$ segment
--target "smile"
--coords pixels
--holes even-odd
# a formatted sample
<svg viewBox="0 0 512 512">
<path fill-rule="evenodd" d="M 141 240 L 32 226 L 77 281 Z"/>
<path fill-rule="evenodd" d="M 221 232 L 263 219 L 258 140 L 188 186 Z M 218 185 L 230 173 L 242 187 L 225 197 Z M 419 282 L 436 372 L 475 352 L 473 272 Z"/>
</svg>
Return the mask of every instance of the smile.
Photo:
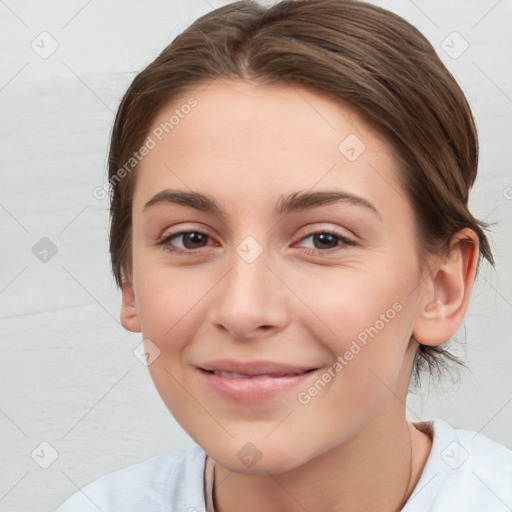
<svg viewBox="0 0 512 512">
<path fill-rule="evenodd" d="M 267 378 L 274 378 L 287 377 L 299 375 L 306 372 L 289 373 L 285 374 L 273 374 L 253 375 L 249 375 L 230 372 L 224 371 L 213 371 L 209 373 L 211 373 L 214 375 L 225 377 L 233 379 L 244 379 Z M 313 371 L 312 369 L 307 371 Z"/>
<path fill-rule="evenodd" d="M 318 368 L 291 365 L 278 362 L 238 362 L 225 360 L 205 363 L 197 367 L 200 380 L 209 392 L 224 400 L 237 403 L 250 404 L 255 404 L 290 395 L 300 387 L 307 386 L 308 381 L 315 378 Z"/>
</svg>

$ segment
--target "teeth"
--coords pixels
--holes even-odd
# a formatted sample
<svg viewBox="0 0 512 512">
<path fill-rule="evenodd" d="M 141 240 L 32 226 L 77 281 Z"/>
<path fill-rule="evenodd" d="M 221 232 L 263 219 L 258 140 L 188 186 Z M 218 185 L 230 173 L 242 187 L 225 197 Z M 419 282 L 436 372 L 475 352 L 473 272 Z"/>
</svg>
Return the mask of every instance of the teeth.
<svg viewBox="0 0 512 512">
<path fill-rule="evenodd" d="M 252 376 L 224 371 L 213 371 L 214 375 L 226 377 L 239 380 L 242 379 L 257 378 L 255 377 L 262 378 L 266 378 L 287 377 L 292 376 L 299 375 L 299 373 L 295 373 L 283 375 L 258 375 Z"/>
<path fill-rule="evenodd" d="M 250 376 L 241 374 L 228 372 L 224 371 L 213 371 L 214 375 L 216 375 L 230 378 L 235 379 L 246 379 L 250 378 Z"/>
</svg>

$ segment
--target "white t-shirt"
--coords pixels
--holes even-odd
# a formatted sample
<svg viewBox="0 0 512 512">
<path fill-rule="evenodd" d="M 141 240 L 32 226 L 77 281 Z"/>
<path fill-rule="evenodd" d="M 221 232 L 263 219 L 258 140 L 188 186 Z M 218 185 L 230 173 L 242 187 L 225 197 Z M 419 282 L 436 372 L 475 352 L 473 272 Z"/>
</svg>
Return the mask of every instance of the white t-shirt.
<svg viewBox="0 0 512 512">
<path fill-rule="evenodd" d="M 512 450 L 472 431 L 455 429 L 443 420 L 435 420 L 414 424 L 419 428 L 434 432 L 432 448 L 418 484 L 401 512 L 510 512 L 512 508 Z M 205 512 L 211 508 L 212 470 L 211 461 L 201 447 L 195 445 L 187 449 L 154 457 L 146 461 L 101 477 L 74 494 L 56 512 L 175 512 Z"/>
</svg>

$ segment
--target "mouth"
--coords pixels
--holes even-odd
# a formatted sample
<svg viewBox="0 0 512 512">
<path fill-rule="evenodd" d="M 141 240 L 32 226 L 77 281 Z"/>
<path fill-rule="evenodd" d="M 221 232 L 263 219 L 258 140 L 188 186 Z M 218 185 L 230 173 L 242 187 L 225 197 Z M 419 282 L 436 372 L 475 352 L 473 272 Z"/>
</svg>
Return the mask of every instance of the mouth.
<svg viewBox="0 0 512 512">
<path fill-rule="evenodd" d="M 225 371 L 217 370 L 202 370 L 214 375 L 229 378 L 237 380 L 249 379 L 264 378 L 276 378 L 293 377 L 298 375 L 302 375 L 316 370 L 317 369 L 309 369 L 304 371 L 289 373 L 279 373 L 257 374 L 250 375 L 246 374 Z"/>
<path fill-rule="evenodd" d="M 217 360 L 215 361 L 205 362 L 197 366 L 202 370 L 208 372 L 214 375 L 237 379 L 241 379 L 259 377 L 265 377 L 274 378 L 287 377 L 299 375 L 319 369 L 310 365 L 300 365 L 302 364 L 292 365 L 277 361 L 271 361 L 257 360 L 248 362 L 231 360 Z"/>
<path fill-rule="evenodd" d="M 310 366 L 292 365 L 277 362 L 255 361 L 249 363 L 224 360 L 200 364 L 197 368 L 201 379 L 206 386 L 208 391 L 225 400 L 238 403 L 249 404 L 256 404 L 276 398 L 280 398 L 298 390 L 307 388 L 319 368 Z"/>
</svg>

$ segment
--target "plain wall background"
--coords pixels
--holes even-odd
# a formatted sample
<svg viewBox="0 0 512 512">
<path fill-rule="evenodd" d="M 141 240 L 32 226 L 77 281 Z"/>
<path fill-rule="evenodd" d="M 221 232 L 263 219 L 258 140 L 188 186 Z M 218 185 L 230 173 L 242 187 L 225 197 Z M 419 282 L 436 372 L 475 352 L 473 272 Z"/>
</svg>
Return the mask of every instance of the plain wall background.
<svg viewBox="0 0 512 512">
<path fill-rule="evenodd" d="M 96 200 L 91 191 L 104 183 L 109 133 L 120 98 L 136 73 L 149 63 L 173 38 L 199 16 L 230 2 L 222 0 L 78 1 L 8 1 L 0 3 L 2 63 L 0 71 L 0 159 L 1 165 L 0 218 L 2 230 L 0 289 L 2 352 L 0 412 L 2 475 L 0 482 L 0 511 L 51 511 L 80 487 L 106 473 L 162 453 L 188 447 L 194 443 L 171 417 L 154 389 L 149 373 L 132 352 L 142 337 L 125 331 L 119 323 L 120 296 L 110 275 L 108 247 L 108 199 Z M 512 3 L 506 0 L 414 0 L 375 2 L 404 16 L 426 35 L 467 94 L 477 122 L 481 143 L 480 173 L 469 204 L 475 216 L 495 224 L 491 234 L 497 269 L 484 265 L 474 287 L 471 306 L 453 351 L 464 357 L 470 370 L 460 371 L 460 382 L 453 382 L 448 376 L 435 388 L 425 379 L 422 388 L 408 398 L 408 417 L 413 420 L 442 417 L 456 427 L 478 431 L 503 444 L 512 446 L 512 351 L 510 341 L 512 300 L 511 243 L 512 187 L 511 163 L 512 91 L 510 57 L 512 46 Z M 37 250 L 49 250 L 44 263 L 32 252 L 35 245 Z"/>
</svg>

